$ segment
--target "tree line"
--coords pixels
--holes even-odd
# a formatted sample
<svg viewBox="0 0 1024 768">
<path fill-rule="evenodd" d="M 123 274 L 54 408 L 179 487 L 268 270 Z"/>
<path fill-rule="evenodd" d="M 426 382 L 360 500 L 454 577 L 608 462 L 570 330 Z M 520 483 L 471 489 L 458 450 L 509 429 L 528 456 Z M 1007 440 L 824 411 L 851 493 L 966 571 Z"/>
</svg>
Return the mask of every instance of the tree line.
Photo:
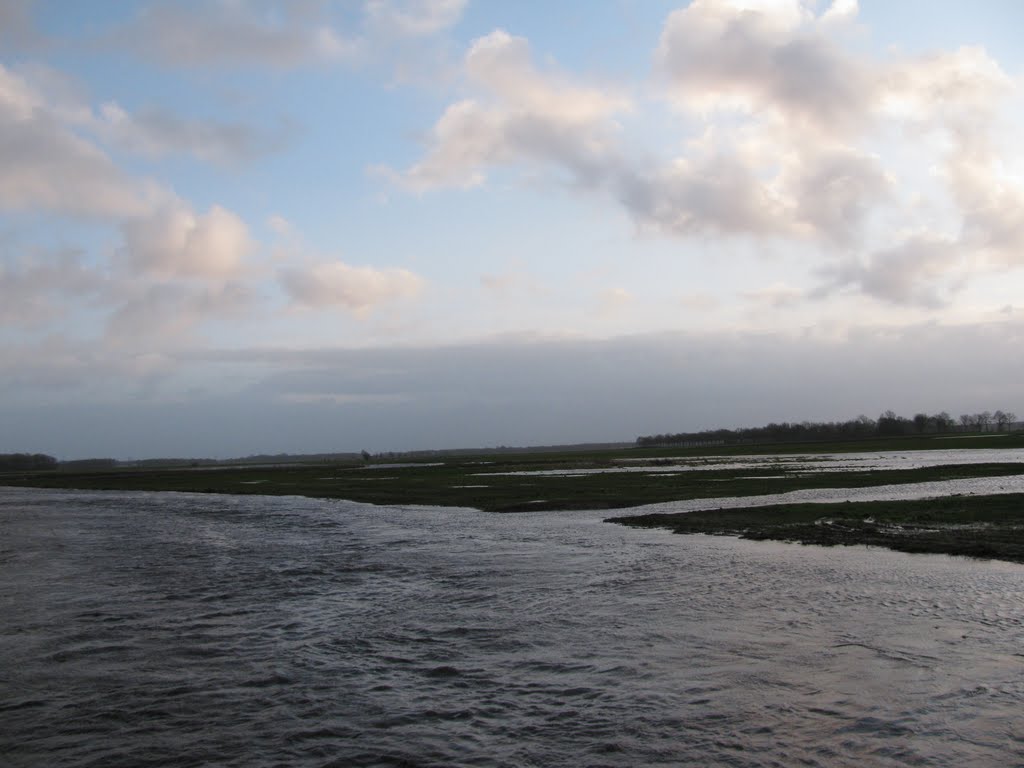
<svg viewBox="0 0 1024 768">
<path fill-rule="evenodd" d="M 58 462 L 55 457 L 44 454 L 12 453 L 14 454 L 0 454 L 0 471 L 44 470 L 57 468 Z"/>
<path fill-rule="evenodd" d="M 935 414 L 918 413 L 910 418 L 900 416 L 888 409 L 876 419 L 863 415 L 847 421 L 826 422 L 772 423 L 764 426 L 733 429 L 721 429 L 642 436 L 636 439 L 636 445 L 640 447 L 667 445 L 702 445 L 731 443 L 820 441 L 862 439 L 866 438 L 963 432 L 997 432 L 1008 431 L 1016 426 L 1017 418 L 1014 412 L 1001 410 L 961 415 L 956 419 L 945 411 Z"/>
</svg>

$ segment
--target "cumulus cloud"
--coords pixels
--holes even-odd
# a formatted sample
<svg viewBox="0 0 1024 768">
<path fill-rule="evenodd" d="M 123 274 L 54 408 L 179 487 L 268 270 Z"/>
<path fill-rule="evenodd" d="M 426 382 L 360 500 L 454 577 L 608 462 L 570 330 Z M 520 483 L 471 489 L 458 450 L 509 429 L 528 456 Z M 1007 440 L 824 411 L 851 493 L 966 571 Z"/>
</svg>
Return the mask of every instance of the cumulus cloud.
<svg viewBox="0 0 1024 768">
<path fill-rule="evenodd" d="M 1020 97 L 1020 86 L 983 49 L 972 47 L 923 54 L 871 53 L 853 43 L 858 11 L 856 0 L 837 0 L 822 8 L 797 0 L 695 0 L 667 17 L 653 56 L 662 96 L 676 111 L 680 150 L 661 157 L 637 148 L 623 119 L 639 102 L 616 90 L 535 65 L 528 41 L 499 30 L 472 43 L 462 65 L 469 94 L 449 105 L 432 127 L 425 155 L 400 177 L 413 188 L 480 185 L 495 168 L 521 168 L 612 197 L 627 212 L 640 232 L 713 243 L 725 238 L 792 246 L 815 257 L 807 272 L 826 275 L 817 292 L 854 291 L 885 302 L 934 307 L 947 303 L 973 271 L 1008 269 L 1024 264 L 1024 182 L 1010 169 L 1021 161 L 1013 138 L 995 143 L 1008 99 Z"/>
<path fill-rule="evenodd" d="M 602 174 L 617 128 L 612 116 L 630 108 L 629 99 L 594 86 L 581 85 L 561 75 L 541 72 L 534 67 L 528 41 L 499 30 L 475 41 L 463 61 L 467 79 L 481 94 L 479 98 L 464 99 L 450 106 L 432 129 L 427 156 L 404 173 L 405 182 L 418 189 L 439 186 L 469 186 L 482 182 L 486 168 L 521 161 L 562 168 L 576 181 L 591 183 Z"/>
<path fill-rule="evenodd" d="M 133 215 L 145 210 L 151 189 L 123 172 L 99 147 L 74 132 L 59 112 L 48 104 L 42 94 L 22 78 L 0 64 L 0 168 L 0 208 L 17 211 L 35 209 L 43 209 L 59 213 L 96 216 L 118 216 Z"/>
<path fill-rule="evenodd" d="M 254 247 L 246 225 L 237 215 L 215 204 L 206 214 L 197 214 L 184 202 L 175 200 L 165 204 L 151 213 L 125 220 L 122 225 L 124 246 L 120 254 L 122 261 L 141 274 L 162 277 L 223 279 L 240 273 L 245 255 Z"/>
<path fill-rule="evenodd" d="M 408 270 L 395 268 L 381 270 L 370 267 L 355 267 L 338 261 L 306 267 L 294 267 L 282 269 L 279 274 L 280 283 L 295 306 L 310 308 L 342 308 L 358 313 L 362 313 L 381 303 L 415 297 L 423 287 L 423 279 Z"/>
<path fill-rule="evenodd" d="M 364 7 L 370 24 L 381 28 L 391 34 L 404 37 L 421 37 L 435 34 L 454 25 L 461 17 L 468 0 L 369 0 Z"/>
<path fill-rule="evenodd" d="M 834 27 L 838 18 L 852 16 L 854 9 L 850 2 L 829 9 L 819 20 L 800 2 L 747 4 L 726 0 L 695 0 L 688 7 L 673 12 L 666 21 L 655 57 L 659 66 L 672 83 L 681 104 L 698 109 L 739 108 L 755 111 L 768 111 L 798 125 L 830 133 L 844 133 L 861 126 L 869 108 L 874 73 L 864 63 L 848 55 L 831 40 L 823 27 Z"/>
<path fill-rule="evenodd" d="M 146 8 L 132 21 L 113 34 L 114 39 L 144 55 L 174 67 L 247 67 L 251 66 L 288 69 L 311 64 L 334 62 L 351 58 L 359 48 L 359 41 L 344 35 L 318 13 L 310 12 L 308 4 L 244 3 L 221 0 L 211 4 L 160 3 Z"/>
</svg>

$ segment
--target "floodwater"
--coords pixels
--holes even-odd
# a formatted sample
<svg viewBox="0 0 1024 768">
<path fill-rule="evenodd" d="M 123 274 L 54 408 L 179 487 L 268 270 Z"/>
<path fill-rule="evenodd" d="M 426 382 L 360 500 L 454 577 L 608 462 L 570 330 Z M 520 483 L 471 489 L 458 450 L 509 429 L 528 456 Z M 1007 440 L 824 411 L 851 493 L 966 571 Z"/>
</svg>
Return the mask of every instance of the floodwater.
<svg viewBox="0 0 1024 768">
<path fill-rule="evenodd" d="M 0 762 L 6 766 L 795 766 L 1004 766 L 1024 764 L 1024 566 L 858 548 L 833 549 L 678 535 L 601 523 L 598 513 L 490 514 L 446 508 L 388 508 L 292 497 L 60 492 L 0 488 Z"/>
<path fill-rule="evenodd" d="M 803 474 L 815 472 L 844 472 L 912 469 L 963 464 L 1024 463 L 1024 448 L 1006 449 L 943 449 L 919 451 L 801 454 L 757 454 L 733 456 L 640 458 L 619 459 L 619 466 L 583 468 L 573 468 L 475 473 L 479 476 L 547 476 L 570 477 L 598 474 L 637 473 L 662 474 L 694 471 L 749 470 L 768 468 L 794 474 Z"/>
</svg>

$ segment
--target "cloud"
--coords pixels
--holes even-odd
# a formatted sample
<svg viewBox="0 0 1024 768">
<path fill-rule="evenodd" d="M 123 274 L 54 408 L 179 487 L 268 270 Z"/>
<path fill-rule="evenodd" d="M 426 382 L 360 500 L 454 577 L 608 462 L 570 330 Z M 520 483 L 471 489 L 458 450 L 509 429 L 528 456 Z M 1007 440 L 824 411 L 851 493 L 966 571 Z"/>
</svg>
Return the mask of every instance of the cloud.
<svg viewBox="0 0 1024 768">
<path fill-rule="evenodd" d="M 390 34 L 402 37 L 421 37 L 435 34 L 457 24 L 469 0 L 404 0 L 404 2 L 393 0 L 368 0 L 365 9 L 369 23 Z"/>
<path fill-rule="evenodd" d="M 756 305 L 778 309 L 790 307 L 800 303 L 806 298 L 805 292 L 785 284 L 778 283 L 756 291 L 745 292 L 742 297 Z"/>
<path fill-rule="evenodd" d="M 864 234 L 864 224 L 870 213 L 890 197 L 896 180 L 885 169 L 879 158 L 846 148 L 832 148 L 816 153 L 811 151 L 801 154 L 788 166 L 780 183 L 793 201 L 798 226 L 804 224 L 812 235 L 839 247 L 858 246 Z"/>
<path fill-rule="evenodd" d="M 342 34 L 329 23 L 323 22 L 319 13 L 310 12 L 308 4 L 294 3 L 284 4 L 220 0 L 214 3 L 189 4 L 164 2 L 145 8 L 136 18 L 113 33 L 112 37 L 116 42 L 169 66 L 193 68 L 214 67 L 260 67 L 284 69 L 351 59 L 359 49 L 359 42 Z"/>
<path fill-rule="evenodd" d="M 708 248 L 736 238 L 772 253 L 786 247 L 805 255 L 809 275 L 826 275 L 817 292 L 854 291 L 885 302 L 939 308 L 961 289 L 974 273 L 1011 269 L 1024 263 L 1024 193 L 1015 125 L 999 126 L 1021 89 L 983 49 L 970 47 L 916 55 L 870 53 L 855 40 L 858 7 L 855 0 L 837 0 L 821 10 L 797 0 L 697 0 L 667 16 L 654 55 L 660 90 L 680 139 L 677 151 L 657 155 L 631 135 L 630 113 L 651 105 L 613 89 L 536 64 L 528 41 L 499 30 L 473 42 L 462 64 L 468 93 L 447 107 L 431 129 L 423 158 L 397 177 L 414 189 L 482 185 L 494 169 L 510 169 L 612 198 L 630 216 L 640 234 L 699 240 Z M 950 238 L 965 260 L 953 258 L 942 243 Z M 931 240 L 917 237 L 916 232 L 933 232 Z"/>
<path fill-rule="evenodd" d="M 602 314 L 608 315 L 617 313 L 622 311 L 629 307 L 636 299 L 635 295 L 623 288 L 618 287 L 605 290 L 600 293 L 598 297 L 598 311 Z"/>
<path fill-rule="evenodd" d="M 82 252 L 67 249 L 48 253 L 35 249 L 28 258 L 0 260 L 0 326 L 9 327 L 42 328 L 64 319 L 69 313 L 70 307 L 76 302 L 101 296 L 109 283 L 105 275 L 85 264 Z"/>
<path fill-rule="evenodd" d="M 961 245 L 953 239 L 929 234 L 913 234 L 895 246 L 872 253 L 869 257 L 831 269 L 832 274 L 831 287 L 854 287 L 866 295 L 891 303 L 936 308 L 946 306 L 954 293 L 963 287 L 969 272 Z M 818 294 L 827 293 L 831 288 L 823 288 Z"/>
<path fill-rule="evenodd" d="M 64 121 L 61 113 L 47 104 L 42 95 L 23 78 L 0 65 L 0 168 L 0 208 L 15 211 L 42 209 L 64 214 L 114 217 L 138 214 L 145 210 L 153 188 L 128 176 L 97 146 L 76 134 Z"/>
<path fill-rule="evenodd" d="M 228 317 L 249 308 L 252 300 L 251 292 L 244 283 L 230 281 L 215 287 L 193 286 L 167 281 L 148 284 L 142 283 L 129 287 L 129 297 L 120 304 L 107 320 L 104 340 L 114 348 L 137 348 L 141 346 L 163 352 L 187 342 L 193 342 L 192 333 L 202 322 L 215 317 Z"/>
<path fill-rule="evenodd" d="M 279 274 L 280 283 L 295 306 L 310 308 L 342 308 L 358 313 L 364 312 L 384 302 L 412 298 L 420 292 L 423 286 L 423 279 L 408 270 L 395 268 L 381 270 L 370 267 L 355 267 L 338 261 L 307 267 L 292 267 L 281 270 Z"/>
<path fill-rule="evenodd" d="M 481 93 L 480 98 L 465 99 L 449 106 L 433 128 L 426 157 L 403 173 L 404 181 L 418 189 L 440 186 L 470 186 L 481 182 L 488 167 L 523 161 L 563 169 L 576 182 L 592 184 L 604 171 L 617 127 L 612 116 L 631 107 L 628 99 L 595 87 L 578 84 L 557 74 L 543 74 L 533 66 L 528 41 L 499 30 L 475 41 L 464 59 L 464 69 L 469 83 Z"/>
<path fill-rule="evenodd" d="M 125 244 L 120 253 L 120 260 L 137 273 L 159 277 L 222 279 L 237 275 L 242 268 L 245 256 L 252 250 L 253 244 L 245 224 L 237 215 L 217 205 L 212 206 L 206 214 L 196 215 L 185 202 L 174 200 L 145 215 L 127 219 L 121 225 Z"/>
<path fill-rule="evenodd" d="M 870 101 L 874 75 L 866 65 L 836 47 L 827 35 L 841 16 L 853 16 L 854 10 L 849 3 L 834 7 L 818 20 L 799 2 L 762 3 L 753 8 L 730 0 L 695 0 L 688 7 L 672 12 L 665 23 L 656 54 L 657 64 L 671 82 L 679 102 L 698 111 L 726 107 L 755 111 L 768 110 L 790 123 L 828 133 L 845 133 L 862 126 Z"/>
<path fill-rule="evenodd" d="M 615 194 L 642 230 L 680 236 L 749 234 L 754 235 L 791 234 L 793 226 L 786 202 L 743 158 L 722 151 L 709 156 L 680 157 L 662 169 L 648 172 L 619 168 L 613 178 Z"/>
<path fill-rule="evenodd" d="M 246 455 L 257 451 L 386 450 L 628 440 L 642 434 L 764 424 L 769 422 L 850 418 L 859 413 L 971 412 L 999 408 L 1021 412 L 1019 382 L 1024 374 L 1022 356 L 1006 353 L 1024 343 L 1024 323 L 1010 318 L 997 323 L 958 326 L 936 323 L 903 328 L 862 327 L 836 338 L 802 333 L 665 333 L 600 340 L 531 341 L 505 339 L 427 348 L 315 349 L 308 350 L 240 349 L 177 350 L 169 355 L 125 354 L 55 341 L 16 348 L 0 344 L 0 416 L 5 426 L 2 437 L 14 448 L 45 443 L 49 453 L 97 455 Z M 163 382 L 159 397 L 174 404 L 160 407 L 148 399 L 134 407 L 131 394 L 154 376 Z M 218 395 L 188 393 L 195 382 L 208 382 Z M 751 371 L 757 371 L 756 396 L 751 396 Z"/>
<path fill-rule="evenodd" d="M 45 39 L 38 30 L 34 22 L 32 11 L 34 0 L 1 0 L 0 5 L 0 50 L 11 51 L 17 51 L 34 50 L 46 44 Z"/>
<path fill-rule="evenodd" d="M 95 123 L 98 132 L 105 140 L 129 151 L 154 156 L 181 153 L 190 154 L 207 161 L 228 165 L 250 160 L 279 150 L 285 141 L 282 135 L 263 135 L 243 123 L 191 120 L 157 108 L 147 108 L 131 114 L 114 102 L 102 105 Z"/>
</svg>

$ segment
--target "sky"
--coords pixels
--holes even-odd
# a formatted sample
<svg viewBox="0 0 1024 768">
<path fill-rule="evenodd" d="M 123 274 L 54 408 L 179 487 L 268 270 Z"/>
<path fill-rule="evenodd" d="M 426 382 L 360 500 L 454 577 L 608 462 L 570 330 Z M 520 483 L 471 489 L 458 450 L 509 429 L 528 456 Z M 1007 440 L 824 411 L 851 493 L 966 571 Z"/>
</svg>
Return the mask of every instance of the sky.
<svg viewBox="0 0 1024 768">
<path fill-rule="evenodd" d="M 228 457 L 280 452 L 389 451 L 633 440 L 638 435 L 870 415 L 1024 409 L 1024 54 L 1019 44 L 1024 6 L 1015 0 L 956 2 L 865 0 L 585 0 L 371 0 L 63 2 L 0 0 L 0 452 L 43 452 L 62 458 Z"/>
</svg>

